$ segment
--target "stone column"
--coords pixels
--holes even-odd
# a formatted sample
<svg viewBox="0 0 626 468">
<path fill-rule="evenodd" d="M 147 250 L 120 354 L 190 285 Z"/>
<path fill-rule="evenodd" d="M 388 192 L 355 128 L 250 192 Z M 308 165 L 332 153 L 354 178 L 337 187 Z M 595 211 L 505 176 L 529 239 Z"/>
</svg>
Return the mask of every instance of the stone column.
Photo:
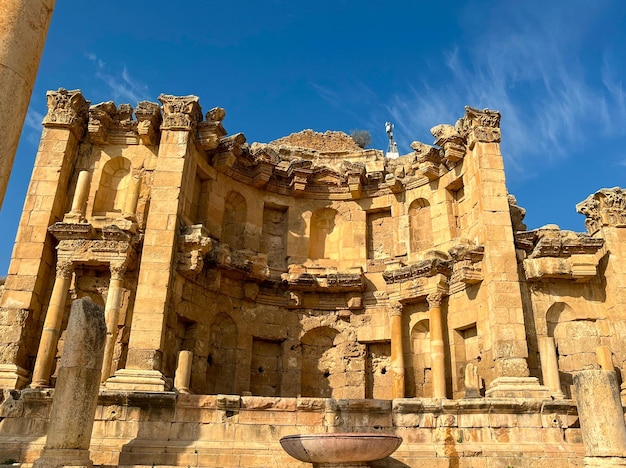
<svg viewBox="0 0 626 468">
<path fill-rule="evenodd" d="M 542 373 L 544 386 L 549 388 L 553 397 L 561 399 L 565 397 L 561 389 L 558 365 L 558 360 L 556 350 L 555 342 L 553 337 L 546 336 L 538 338 Z"/>
<path fill-rule="evenodd" d="M 189 387 L 192 367 L 193 353 L 192 351 L 184 350 L 179 352 L 174 384 L 175 389 L 181 393 L 190 393 Z"/>
<path fill-rule="evenodd" d="M 89 191 L 91 174 L 89 171 L 83 170 L 80 171 L 78 176 L 74 195 L 70 212 L 64 217 L 64 221 L 69 222 L 83 222 L 85 219 L 86 204 Z"/>
<path fill-rule="evenodd" d="M 124 263 L 110 264 L 110 269 L 111 275 L 105 308 L 105 318 L 107 331 L 104 352 L 104 358 L 102 368 L 101 382 L 104 383 L 111 375 L 112 360 L 117 338 L 119 316 L 123 291 L 123 280 L 126 267 Z"/>
<path fill-rule="evenodd" d="M 405 376 L 404 353 L 402 326 L 402 306 L 399 302 L 391 305 L 389 313 L 390 317 L 391 343 L 392 398 L 405 398 Z"/>
<path fill-rule="evenodd" d="M 626 465 L 626 427 L 624 421 L 624 410 L 621 403 L 617 378 L 614 371 L 596 370 L 584 370 L 574 374 L 574 392 L 577 404 L 583 442 L 585 449 L 585 466 L 599 466 Z"/>
<path fill-rule="evenodd" d="M 445 352 L 444 345 L 443 326 L 443 322 L 441 310 L 442 293 L 436 292 L 428 295 L 427 299 L 429 306 L 429 315 L 430 337 L 431 355 L 433 382 L 433 398 L 446 398 Z"/>
<path fill-rule="evenodd" d="M 127 194 L 125 200 L 124 213 L 124 217 L 129 218 L 133 218 L 136 216 L 136 212 L 140 194 L 141 184 L 141 177 L 132 177 L 130 180 Z"/>
<path fill-rule="evenodd" d="M 68 466 L 92 467 L 93 463 L 89 458 L 89 449 L 97 403 L 106 329 L 102 308 L 92 302 L 90 298 L 86 297 L 73 302 L 67 329 L 67 339 L 65 344 L 50 414 L 47 439 L 40 458 L 34 462 L 33 468 L 54 468 Z"/>
<path fill-rule="evenodd" d="M 48 386 L 56 351 L 66 305 L 67 295 L 72 276 L 73 266 L 71 262 L 63 262 L 57 264 L 55 282 L 45 318 L 43 329 L 36 358 L 31 386 L 35 388 Z"/>
<path fill-rule="evenodd" d="M 0 207 L 3 201 L 19 139 L 28 108 L 45 42 L 55 0 L 0 0 L 0 71 L 0 131 L 3 141 L 0 147 Z"/>
</svg>

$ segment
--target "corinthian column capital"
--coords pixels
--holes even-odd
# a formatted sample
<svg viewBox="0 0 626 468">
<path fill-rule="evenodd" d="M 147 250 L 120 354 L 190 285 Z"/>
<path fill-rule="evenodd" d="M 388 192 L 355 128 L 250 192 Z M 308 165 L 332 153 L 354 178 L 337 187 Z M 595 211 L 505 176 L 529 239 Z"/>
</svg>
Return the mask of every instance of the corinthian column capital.
<svg viewBox="0 0 626 468">
<path fill-rule="evenodd" d="M 430 308 L 436 308 L 441 306 L 441 302 L 443 298 L 443 294 L 440 292 L 436 292 L 429 294 L 426 298 Z"/>
<path fill-rule="evenodd" d="M 69 91 L 61 88 L 57 91 L 48 91 L 46 94 L 48 111 L 43 120 L 44 127 L 59 127 L 68 128 L 75 136 L 78 139 L 82 138 L 86 128 L 88 119 L 89 102 L 84 99 L 80 90 L 75 90 Z"/>
</svg>

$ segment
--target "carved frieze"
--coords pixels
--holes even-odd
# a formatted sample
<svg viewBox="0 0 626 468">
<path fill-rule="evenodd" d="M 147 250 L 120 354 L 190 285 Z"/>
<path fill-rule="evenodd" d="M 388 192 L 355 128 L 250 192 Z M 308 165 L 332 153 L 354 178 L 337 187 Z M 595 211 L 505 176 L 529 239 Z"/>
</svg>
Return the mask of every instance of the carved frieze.
<svg viewBox="0 0 626 468">
<path fill-rule="evenodd" d="M 587 217 L 585 224 L 589 234 L 593 235 L 597 232 L 604 226 L 621 227 L 626 226 L 626 190 L 618 187 L 608 189 L 602 189 L 595 193 L 589 196 L 582 202 L 576 205 L 576 210 Z"/>
<path fill-rule="evenodd" d="M 83 137 L 88 117 L 89 102 L 85 100 L 79 89 L 70 91 L 61 88 L 57 91 L 49 91 L 46 93 L 47 103 L 47 113 L 43 120 L 44 127 L 62 127 L 67 128 L 79 139 Z"/>
<path fill-rule="evenodd" d="M 419 278 L 431 277 L 440 274 L 449 277 L 452 273 L 452 261 L 434 257 L 405 266 L 393 269 L 389 269 L 383 272 L 383 278 L 387 284 L 402 283 Z"/>
<path fill-rule="evenodd" d="M 202 114 L 198 97 L 193 95 L 183 96 L 176 96 L 161 94 L 158 98 L 163 106 L 163 122 L 161 126 L 161 130 L 188 130 L 195 131 L 199 122 L 202 121 Z"/>
<path fill-rule="evenodd" d="M 335 268 L 313 267 L 308 267 L 301 265 L 289 265 L 289 272 L 281 275 L 282 282 L 291 290 L 309 291 L 337 292 L 362 291 L 366 288 L 362 268 L 353 268 L 347 271 L 339 272 Z"/>
</svg>

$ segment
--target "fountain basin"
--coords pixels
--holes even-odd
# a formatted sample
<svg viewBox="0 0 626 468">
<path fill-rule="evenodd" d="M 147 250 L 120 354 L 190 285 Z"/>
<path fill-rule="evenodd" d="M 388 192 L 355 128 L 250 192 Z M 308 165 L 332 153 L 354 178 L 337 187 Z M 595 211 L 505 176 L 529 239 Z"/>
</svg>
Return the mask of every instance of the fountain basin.
<svg viewBox="0 0 626 468">
<path fill-rule="evenodd" d="M 392 454 L 402 444 L 402 437 L 393 435 L 374 433 L 322 433 L 318 434 L 299 434 L 286 436 L 280 439 L 281 446 L 289 455 L 301 461 L 316 464 L 334 464 L 365 463 L 382 459 Z"/>
</svg>

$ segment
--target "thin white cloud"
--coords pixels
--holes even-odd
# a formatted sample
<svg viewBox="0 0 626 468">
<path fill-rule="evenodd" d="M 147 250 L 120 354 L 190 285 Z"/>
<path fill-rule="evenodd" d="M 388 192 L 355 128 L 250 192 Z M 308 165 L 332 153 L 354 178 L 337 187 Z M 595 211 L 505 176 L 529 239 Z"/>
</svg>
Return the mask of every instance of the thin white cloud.
<svg viewBox="0 0 626 468">
<path fill-rule="evenodd" d="M 117 103 L 127 103 L 135 104 L 140 101 L 148 99 L 149 95 L 148 90 L 148 86 L 130 75 L 125 65 L 121 70 L 112 69 L 94 53 L 88 52 L 85 56 L 96 65 L 96 70 L 94 76 L 108 87 L 106 94 L 111 99 Z"/>
</svg>

